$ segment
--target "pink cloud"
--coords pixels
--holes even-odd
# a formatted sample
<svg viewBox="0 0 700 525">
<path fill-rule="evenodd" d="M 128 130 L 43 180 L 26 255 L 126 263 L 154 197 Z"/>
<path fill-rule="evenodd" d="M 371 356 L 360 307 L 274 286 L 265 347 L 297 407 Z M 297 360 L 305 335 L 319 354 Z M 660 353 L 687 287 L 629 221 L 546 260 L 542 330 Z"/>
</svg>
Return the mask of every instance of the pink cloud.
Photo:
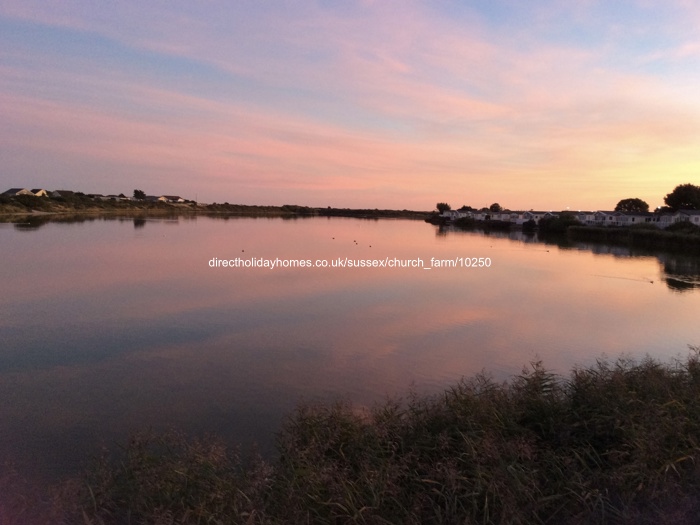
<svg viewBox="0 0 700 525">
<path fill-rule="evenodd" d="M 486 28 L 476 16 L 455 21 L 421 4 L 368 4 L 339 14 L 305 3 L 297 16 L 281 10 L 258 11 L 244 21 L 211 5 L 206 11 L 148 4 L 135 16 L 132 6 L 114 5 L 108 13 L 94 13 L 78 1 L 42 9 L 27 2 L 3 5 L 4 15 L 101 33 L 136 49 L 154 50 L 208 64 L 270 90 L 269 100 L 247 96 L 217 101 L 177 91 L 177 87 L 98 67 L 98 76 L 86 71 L 70 82 L 75 71 L 64 71 L 64 83 L 92 96 L 81 101 L 51 100 L 4 91 L 3 110 L 17 127 L 3 137 L 18 148 L 38 148 L 50 155 L 62 154 L 187 177 L 196 176 L 209 182 L 212 193 L 216 184 L 243 185 L 251 198 L 269 194 L 276 201 L 289 192 L 312 201 L 353 191 L 353 205 L 361 206 L 362 192 L 391 195 L 391 207 L 426 201 L 422 208 L 452 195 L 478 206 L 507 198 L 509 207 L 558 207 L 564 194 L 574 207 L 600 207 L 623 188 L 645 187 L 649 197 L 662 196 L 699 164 L 700 155 L 692 150 L 700 120 L 700 107 L 690 92 L 646 76 L 606 69 L 602 50 L 548 45 L 527 34 L 505 35 Z M 19 86 L 39 73 L 15 70 L 14 82 Z M 47 65 L 42 81 L 61 78 Z"/>
</svg>

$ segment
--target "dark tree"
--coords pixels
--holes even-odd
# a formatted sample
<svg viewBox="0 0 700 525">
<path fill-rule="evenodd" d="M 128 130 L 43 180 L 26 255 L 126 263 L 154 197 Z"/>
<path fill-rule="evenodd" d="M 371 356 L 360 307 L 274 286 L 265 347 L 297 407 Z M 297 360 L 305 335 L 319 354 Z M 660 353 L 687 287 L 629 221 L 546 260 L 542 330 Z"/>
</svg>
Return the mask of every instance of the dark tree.
<svg viewBox="0 0 700 525">
<path fill-rule="evenodd" d="M 443 212 L 451 210 L 451 206 L 448 204 L 443 202 L 439 202 L 436 206 L 439 213 L 443 213 Z"/>
<path fill-rule="evenodd" d="M 490 211 L 493 212 L 498 212 L 503 211 L 503 208 L 497 203 L 493 203 L 489 208 Z"/>
<path fill-rule="evenodd" d="M 638 198 L 628 198 L 626 199 L 620 200 L 616 206 L 614 211 L 623 212 L 649 212 L 649 205 L 644 201 Z"/>
<path fill-rule="evenodd" d="M 522 231 L 526 233 L 530 233 L 535 231 L 537 227 L 537 223 L 534 219 L 530 219 L 522 224 Z"/>
<path fill-rule="evenodd" d="M 144 200 L 146 197 L 146 195 L 144 191 L 137 189 L 135 189 L 133 193 L 133 198 L 139 200 Z"/>
<path fill-rule="evenodd" d="M 671 193 L 666 195 L 663 201 L 674 211 L 683 209 L 694 210 L 700 210 L 700 187 L 690 184 L 683 184 L 677 186 Z"/>
<path fill-rule="evenodd" d="M 558 217 L 544 218 L 539 220 L 538 226 L 541 233 L 546 234 L 550 233 L 557 234 L 565 233 L 570 226 L 580 225 L 580 223 L 574 214 L 569 212 L 561 212 Z"/>
</svg>

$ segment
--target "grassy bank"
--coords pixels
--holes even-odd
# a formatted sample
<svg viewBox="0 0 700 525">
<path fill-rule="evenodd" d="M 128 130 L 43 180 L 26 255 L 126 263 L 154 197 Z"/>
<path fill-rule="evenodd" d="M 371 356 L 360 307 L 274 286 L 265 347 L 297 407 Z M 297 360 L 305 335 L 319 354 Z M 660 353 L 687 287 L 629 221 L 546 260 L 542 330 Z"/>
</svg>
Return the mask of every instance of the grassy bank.
<svg viewBox="0 0 700 525">
<path fill-rule="evenodd" d="M 451 220 L 440 216 L 436 213 L 432 213 L 423 220 L 429 223 L 440 226 L 445 225 L 449 225 L 467 231 L 509 231 L 517 227 L 515 224 L 507 221 L 495 220 L 478 220 L 467 217 L 460 218 L 455 220 Z"/>
<path fill-rule="evenodd" d="M 425 220 L 430 214 L 430 212 L 406 210 L 370 209 L 361 209 L 331 208 L 315 208 L 319 216 L 334 217 L 374 218 L 402 218 L 420 220 Z"/>
<path fill-rule="evenodd" d="M 247 205 L 224 203 L 198 204 L 193 202 L 183 203 L 152 202 L 133 200 L 96 200 L 84 195 L 78 194 L 68 198 L 49 198 L 28 196 L 10 197 L 0 197 L 0 216 L 10 220 L 17 215 L 85 215 L 108 214 L 131 215 L 189 215 L 193 214 L 216 215 L 268 216 L 299 217 L 319 216 L 365 218 L 397 218 L 424 219 L 429 213 L 419 211 L 399 210 L 319 208 L 299 205 L 266 206 L 262 205 Z"/>
<path fill-rule="evenodd" d="M 0 215 L 40 213 L 49 214 L 103 214 L 110 213 L 125 214 L 144 213 L 157 215 L 162 214 L 180 214 L 209 213 L 216 214 L 220 213 L 258 215 L 303 215 L 314 214 L 313 208 L 299 206 L 269 206 L 241 205 L 225 203 L 197 204 L 193 202 L 183 203 L 155 202 L 139 200 L 104 200 L 94 199 L 85 195 L 77 194 L 68 198 L 50 198 L 27 196 L 23 196 L 8 198 L 3 196 L 0 200 Z"/>
<path fill-rule="evenodd" d="M 138 210 L 147 209 L 172 209 L 176 207 L 189 207 L 189 204 L 173 204 L 159 201 L 155 202 L 132 200 L 127 201 L 115 199 L 104 200 L 93 198 L 81 193 L 77 193 L 67 197 L 37 197 L 30 195 L 25 195 L 10 197 L 0 195 L 0 214 L 41 212 L 50 213 L 68 213 L 80 211 Z"/>
<path fill-rule="evenodd" d="M 609 244 L 615 244 L 644 249 L 671 251 L 678 251 L 690 254 L 700 254 L 700 235 L 693 230 L 691 224 L 687 230 L 670 231 L 653 228 L 607 228 L 580 226 L 570 226 L 567 231 L 569 238 L 575 241 L 585 241 Z"/>
<path fill-rule="evenodd" d="M 454 221 L 453 224 L 458 227 L 467 230 L 498 231 L 508 231 L 514 228 L 516 225 L 507 221 L 495 220 L 480 221 L 466 217 Z"/>
<path fill-rule="evenodd" d="M 696 348 L 686 360 L 663 365 L 650 359 L 638 362 L 622 359 L 573 370 L 568 377 L 558 377 L 537 364 L 506 384 L 497 383 L 482 375 L 462 381 L 436 397 L 412 396 L 361 412 L 344 403 L 300 408 L 291 415 L 278 436 L 278 458 L 269 463 L 253 456 L 245 458 L 216 439 L 188 440 L 177 434 L 133 437 L 117 459 L 100 459 L 84 480 L 65 485 L 54 509 L 51 523 L 137 524 L 206 523 L 274 524 L 289 523 L 404 523 L 565 523 L 696 523 L 700 510 L 700 360 Z"/>
</svg>

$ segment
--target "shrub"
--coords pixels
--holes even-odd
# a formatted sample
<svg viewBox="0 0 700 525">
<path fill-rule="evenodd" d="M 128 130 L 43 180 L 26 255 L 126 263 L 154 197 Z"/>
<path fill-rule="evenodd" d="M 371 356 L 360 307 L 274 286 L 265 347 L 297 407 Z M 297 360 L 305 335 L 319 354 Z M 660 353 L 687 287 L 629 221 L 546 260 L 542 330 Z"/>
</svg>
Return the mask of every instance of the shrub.
<svg viewBox="0 0 700 525">
<path fill-rule="evenodd" d="M 548 233 L 557 234 L 565 233 L 570 226 L 577 226 L 581 224 L 573 214 L 569 213 L 561 213 L 559 217 L 545 218 L 539 220 L 538 224 L 540 232 L 546 234 Z"/>
<path fill-rule="evenodd" d="M 460 382 L 436 397 L 410 396 L 405 400 L 391 400 L 370 410 L 359 411 L 347 403 L 300 407 L 289 417 L 278 436 L 278 458 L 272 466 L 257 459 L 247 464 L 217 440 L 187 440 L 178 434 L 137 436 L 129 442 L 119 462 L 100 461 L 90 474 L 78 505 L 64 505 L 80 523 L 407 523 L 637 523 L 696 523 L 700 510 L 700 361 L 697 347 L 686 360 L 665 365 L 648 358 L 638 362 L 628 359 L 602 360 L 592 367 L 575 369 L 564 379 L 536 363 L 508 383 L 496 383 L 484 374 Z"/>
<path fill-rule="evenodd" d="M 696 235 L 700 235 L 700 226 L 695 225 L 687 221 L 678 221 L 668 226 L 664 231 L 670 232 L 687 234 Z"/>
<path fill-rule="evenodd" d="M 524 232 L 532 232 L 536 230 L 537 228 L 537 222 L 533 219 L 529 219 L 529 220 L 523 223 L 522 228 Z"/>
<path fill-rule="evenodd" d="M 66 486 L 62 504 L 57 505 L 58 514 L 69 523 L 81 522 L 90 514 L 90 523 L 223 523 L 255 523 L 249 520 L 254 511 L 263 507 L 263 495 L 268 490 L 269 466 L 256 456 L 250 459 L 245 469 L 239 455 L 215 438 L 189 440 L 179 433 L 169 432 L 159 435 L 151 433 L 134 435 L 129 441 L 119 462 L 110 462 L 106 456 L 98 458 L 82 484 Z M 86 502 L 76 506 L 69 499 Z"/>
</svg>

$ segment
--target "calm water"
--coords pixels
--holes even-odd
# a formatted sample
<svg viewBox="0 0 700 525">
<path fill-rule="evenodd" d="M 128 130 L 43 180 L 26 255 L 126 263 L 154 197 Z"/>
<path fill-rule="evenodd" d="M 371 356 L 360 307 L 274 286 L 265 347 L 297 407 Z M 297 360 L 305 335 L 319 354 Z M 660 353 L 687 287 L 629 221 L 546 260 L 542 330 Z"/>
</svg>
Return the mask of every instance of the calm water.
<svg viewBox="0 0 700 525">
<path fill-rule="evenodd" d="M 342 398 L 366 405 L 413 390 L 431 393 L 484 369 L 503 380 L 536 358 L 563 374 L 574 364 L 586 365 L 603 355 L 653 356 L 666 360 L 687 353 L 688 344 L 700 345 L 700 260 L 675 255 L 633 256 L 620 247 L 580 246 L 566 249 L 525 238 L 447 231 L 417 221 L 337 219 L 198 219 L 173 220 L 96 220 L 79 223 L 32 225 L 0 224 L 0 459 L 11 460 L 30 475 L 50 479 L 73 471 L 102 444 L 123 443 L 130 431 L 176 427 L 192 434 L 214 432 L 246 445 L 256 440 L 264 452 L 272 450 L 273 436 L 281 421 L 298 403 Z M 490 268 L 211 268 L 210 259 L 251 259 L 422 259 L 426 267 L 431 259 L 490 258 Z"/>
</svg>

